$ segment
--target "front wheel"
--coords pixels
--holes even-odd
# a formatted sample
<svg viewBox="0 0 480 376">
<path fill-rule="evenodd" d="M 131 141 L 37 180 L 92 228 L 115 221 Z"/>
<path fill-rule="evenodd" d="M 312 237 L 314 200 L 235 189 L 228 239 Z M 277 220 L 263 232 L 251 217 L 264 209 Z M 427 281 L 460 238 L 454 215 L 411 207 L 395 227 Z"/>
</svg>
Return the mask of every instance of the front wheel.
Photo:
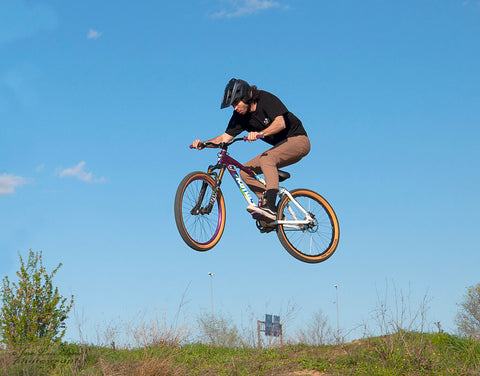
<svg viewBox="0 0 480 376">
<path fill-rule="evenodd" d="M 308 263 L 319 263 L 328 259 L 335 251 L 337 247 L 339 239 L 339 225 L 337 217 L 333 209 L 327 201 L 320 195 L 313 191 L 305 189 L 297 189 L 290 192 L 294 200 L 292 200 L 286 195 L 283 196 L 278 204 L 278 217 L 279 221 L 289 221 L 286 223 L 277 225 L 277 234 L 281 243 L 288 252 L 294 257 L 301 261 Z"/>
<path fill-rule="evenodd" d="M 215 190 L 215 181 L 211 176 L 203 172 L 196 171 L 189 174 L 183 179 L 179 185 L 176 193 L 174 207 L 175 219 L 178 230 L 182 238 L 188 246 L 198 251 L 207 251 L 216 245 L 220 239 L 224 230 L 226 217 L 225 204 L 221 189 Z"/>
</svg>

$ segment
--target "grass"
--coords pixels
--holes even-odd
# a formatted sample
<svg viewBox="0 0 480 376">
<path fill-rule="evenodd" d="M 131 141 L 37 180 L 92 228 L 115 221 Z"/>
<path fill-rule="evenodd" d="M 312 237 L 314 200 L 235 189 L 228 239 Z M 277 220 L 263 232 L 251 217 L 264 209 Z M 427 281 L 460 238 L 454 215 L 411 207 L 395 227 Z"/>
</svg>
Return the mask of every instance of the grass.
<svg viewBox="0 0 480 376">
<path fill-rule="evenodd" d="M 322 346 L 290 345 L 265 349 L 216 347 L 203 344 L 188 344 L 184 345 L 166 344 L 130 349 L 121 349 L 73 344 L 62 344 L 44 353 L 28 351 L 19 356 L 5 350 L 0 350 L 0 375 L 21 376 L 68 376 L 72 375 L 99 376 L 167 376 L 193 375 L 204 376 L 223 375 L 227 376 L 286 375 L 383 375 L 480 375 L 480 342 L 441 333 L 423 333 L 399 331 L 391 335 L 367 338 L 347 344 Z"/>
</svg>

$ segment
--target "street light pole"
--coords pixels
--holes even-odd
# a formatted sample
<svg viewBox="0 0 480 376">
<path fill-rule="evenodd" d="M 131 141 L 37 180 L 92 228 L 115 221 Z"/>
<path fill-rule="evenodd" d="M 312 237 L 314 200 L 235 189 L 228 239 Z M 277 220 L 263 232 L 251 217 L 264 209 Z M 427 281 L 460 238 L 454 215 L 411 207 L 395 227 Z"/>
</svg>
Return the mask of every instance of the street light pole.
<svg viewBox="0 0 480 376">
<path fill-rule="evenodd" d="M 336 299 L 337 317 L 337 343 L 340 343 L 340 337 L 339 320 L 339 305 L 338 288 L 339 287 L 336 283 L 334 286 L 336 290 Z"/>
<path fill-rule="evenodd" d="M 214 273 L 210 272 L 207 274 L 210 276 L 211 294 L 211 308 L 212 322 L 212 326 L 214 326 L 215 321 L 214 320 L 214 303 L 213 286 L 213 279 Z M 213 329 L 213 327 L 211 328 Z"/>
</svg>

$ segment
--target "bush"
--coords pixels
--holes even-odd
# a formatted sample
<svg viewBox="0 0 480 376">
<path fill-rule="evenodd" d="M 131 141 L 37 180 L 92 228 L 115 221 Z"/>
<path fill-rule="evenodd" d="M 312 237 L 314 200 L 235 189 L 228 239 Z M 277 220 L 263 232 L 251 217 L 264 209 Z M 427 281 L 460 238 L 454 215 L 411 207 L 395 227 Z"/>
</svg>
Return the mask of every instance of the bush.
<svg viewBox="0 0 480 376">
<path fill-rule="evenodd" d="M 241 339 L 237 328 L 230 319 L 218 314 L 214 317 L 208 314 L 202 314 L 197 319 L 197 323 L 200 333 L 200 339 L 205 342 L 207 342 L 220 347 L 236 347 L 241 346 Z"/>
<path fill-rule="evenodd" d="M 480 284 L 468 287 L 467 292 L 460 306 L 460 309 L 456 317 L 456 323 L 460 334 L 477 339 L 480 339 Z"/>
<path fill-rule="evenodd" d="M 10 283 L 8 277 L 3 278 L 3 285 L 0 295 L 3 304 L 0 313 L 0 339 L 10 350 L 17 350 L 29 346 L 48 347 L 51 343 L 59 342 L 64 335 L 66 329 L 65 322 L 73 305 L 73 296 L 67 305 L 67 299 L 60 295 L 57 288 L 53 286 L 52 279 L 62 264 L 60 263 L 49 275 L 42 262 L 42 253 L 30 250 L 27 262 L 25 262 L 19 254 L 20 264 L 20 269 L 17 273 L 18 283 Z"/>
</svg>

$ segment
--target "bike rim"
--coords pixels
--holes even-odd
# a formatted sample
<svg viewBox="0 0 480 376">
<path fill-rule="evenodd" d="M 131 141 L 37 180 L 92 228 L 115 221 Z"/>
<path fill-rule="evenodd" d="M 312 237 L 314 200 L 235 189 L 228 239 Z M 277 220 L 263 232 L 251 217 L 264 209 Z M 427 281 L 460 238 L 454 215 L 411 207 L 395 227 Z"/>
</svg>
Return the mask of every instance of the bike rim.
<svg viewBox="0 0 480 376">
<path fill-rule="evenodd" d="M 207 188 L 200 207 L 204 208 L 208 205 L 212 192 L 212 188 L 211 183 L 206 178 L 200 177 L 194 177 L 185 187 L 182 197 L 182 209 L 181 207 L 183 225 L 190 239 L 199 246 L 207 246 L 215 240 L 221 231 L 223 219 L 223 213 L 220 201 L 217 196 L 216 201 L 213 206 L 211 213 L 207 214 L 199 214 L 195 215 L 190 212 L 197 203 L 201 188 L 204 182 L 207 183 Z"/>
<path fill-rule="evenodd" d="M 296 226 L 283 225 L 281 231 L 283 231 L 285 238 L 294 250 L 303 257 L 312 259 L 328 257 L 334 251 L 335 233 L 334 223 L 332 218 L 328 211 L 321 202 L 310 196 L 301 194 L 294 197 L 305 210 L 311 214 L 314 219 L 309 225 L 294 225 Z M 304 219 L 305 215 L 294 204 L 287 200 L 281 209 L 281 214 L 286 220 Z"/>
</svg>

